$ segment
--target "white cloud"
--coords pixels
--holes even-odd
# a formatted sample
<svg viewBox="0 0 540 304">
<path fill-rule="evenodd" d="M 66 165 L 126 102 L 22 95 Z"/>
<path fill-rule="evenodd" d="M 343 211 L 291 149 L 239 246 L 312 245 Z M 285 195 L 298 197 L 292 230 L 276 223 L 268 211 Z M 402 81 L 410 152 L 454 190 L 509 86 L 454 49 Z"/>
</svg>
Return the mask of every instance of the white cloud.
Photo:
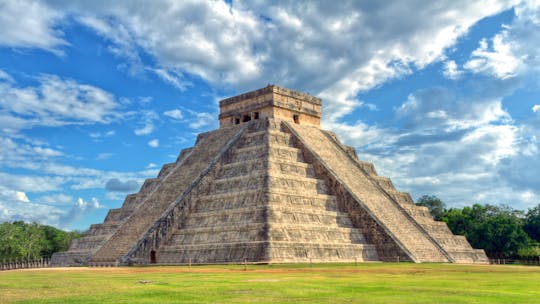
<svg viewBox="0 0 540 304">
<path fill-rule="evenodd" d="M 63 206 L 71 204 L 74 202 L 74 198 L 71 196 L 61 193 L 57 193 L 59 194 L 53 194 L 42 196 L 35 200 L 46 204 L 53 205 Z"/>
<path fill-rule="evenodd" d="M 459 70 L 457 65 L 455 61 L 451 60 L 444 62 L 443 73 L 443 74 L 446 78 L 454 80 L 459 79 L 460 77 L 463 73 L 463 71 Z"/>
<path fill-rule="evenodd" d="M 61 184 L 65 183 L 65 178 L 57 176 L 44 176 L 24 175 L 12 174 L 8 173 L 0 172 L 0 185 L 7 188 L 26 193 L 30 192 L 32 193 L 52 191 L 56 191 L 61 189 Z"/>
<path fill-rule="evenodd" d="M 522 59 L 515 56 L 512 51 L 512 47 L 507 41 L 507 32 L 505 31 L 497 35 L 492 40 L 492 50 L 490 50 L 487 40 L 484 39 L 480 41 L 480 46 L 472 52 L 470 60 L 464 64 L 463 68 L 476 73 L 485 73 L 501 79 L 504 79 L 515 76 L 517 70 L 522 63 Z"/>
<path fill-rule="evenodd" d="M 17 200 L 23 202 L 29 202 L 29 200 L 26 194 L 26 193 L 19 191 L 15 191 L 15 195 Z"/>
<path fill-rule="evenodd" d="M 130 75 L 134 75 L 140 73 L 144 70 L 143 64 L 136 48 L 132 31 L 122 24 L 115 21 L 115 18 L 108 18 L 100 19 L 95 16 L 84 13 L 77 19 L 83 24 L 91 28 L 101 35 L 105 37 L 113 43 L 107 48 L 113 54 L 126 60 L 125 64 L 119 66 L 119 68 L 127 71 Z"/>
<path fill-rule="evenodd" d="M 79 197 L 77 200 L 67 212 L 63 212 L 58 218 L 57 221 L 56 226 L 63 228 L 69 227 L 70 224 L 76 221 L 87 213 L 91 213 L 96 210 L 105 207 L 100 204 L 98 199 L 94 197 L 89 201 L 85 201 L 84 199 Z"/>
<path fill-rule="evenodd" d="M 2 35 L 0 35 L 0 46 L 20 48 L 40 48 L 58 54 L 62 54 L 59 48 L 68 44 L 62 37 L 63 33 L 59 29 L 55 28 L 63 16 L 59 11 L 51 9 L 42 3 L 37 1 L 22 1 L 2 1 L 0 4 L 0 28 L 2 28 Z"/>
<path fill-rule="evenodd" d="M 77 200 L 76 205 L 79 208 L 83 210 L 86 209 L 90 208 L 91 209 L 95 209 L 102 208 L 102 206 L 100 204 L 98 199 L 94 197 L 88 202 L 79 197 Z"/>
<path fill-rule="evenodd" d="M 190 116 L 191 122 L 189 123 L 189 127 L 193 129 L 203 129 L 201 128 L 212 126 L 216 124 L 217 118 L 216 120 L 216 115 L 210 113 L 204 112 L 196 112 L 190 111 Z"/>
<path fill-rule="evenodd" d="M 158 120 L 159 118 L 158 114 L 153 111 L 144 111 L 140 114 L 142 114 L 144 123 L 142 127 L 134 130 L 134 134 L 139 136 L 151 134 L 155 129 L 154 121 Z"/>
<path fill-rule="evenodd" d="M 110 137 L 114 136 L 116 133 L 116 131 L 112 130 L 102 133 L 103 132 L 93 132 L 89 133 L 89 136 L 93 139 L 99 139 L 103 138 Z"/>
<path fill-rule="evenodd" d="M 46 224 L 59 226 L 59 219 L 66 211 L 56 207 L 46 205 L 33 203 L 27 200 L 21 200 L 15 196 L 11 195 L 8 190 L 6 194 L 6 189 L 0 186 L 0 222 L 9 221 L 16 221 L 20 220 L 30 222 L 38 222 Z"/>
<path fill-rule="evenodd" d="M 152 71 L 165 80 L 181 89 L 185 87 L 184 75 L 193 75 L 214 85 L 229 86 L 241 91 L 258 87 L 270 82 L 301 89 L 325 98 L 325 120 L 336 120 L 363 104 L 355 99 L 357 94 L 381 84 L 389 79 L 408 74 L 444 57 L 445 50 L 451 46 L 479 20 L 511 7 L 513 1 L 488 0 L 483 2 L 454 1 L 441 4 L 422 1 L 386 1 L 377 5 L 355 1 L 343 1 L 338 5 L 321 2 L 306 3 L 294 1 L 275 3 L 235 1 L 230 5 L 223 1 L 202 2 L 198 1 L 167 2 L 163 1 L 140 1 L 138 5 L 130 5 L 123 2 L 103 3 L 69 2 L 48 2 L 51 7 L 69 12 L 84 24 L 94 30 L 110 42 L 109 51 L 125 59 L 129 73 Z M 145 67 L 140 55 L 144 52 L 155 58 L 155 66 Z"/>
<path fill-rule="evenodd" d="M 7 73 L 4 71 L 0 69 L 0 80 L 3 81 L 11 83 L 15 82 L 13 78 Z"/>
<path fill-rule="evenodd" d="M 536 112 L 540 111 L 540 105 L 535 105 L 532 107 L 532 111 L 535 113 L 538 113 Z"/>
<path fill-rule="evenodd" d="M 75 124 L 109 123 L 122 115 L 117 112 L 119 105 L 113 95 L 97 87 L 78 83 L 74 80 L 64 79 L 54 75 L 43 75 L 38 78 L 39 86 L 33 87 L 20 87 L 13 83 L 0 80 L 0 129 L 10 131 L 37 126 L 59 126 Z"/>
<path fill-rule="evenodd" d="M 187 86 L 191 85 L 190 81 L 186 81 L 182 75 L 177 73 L 173 71 L 168 71 L 164 69 L 157 68 L 155 69 L 150 69 L 157 75 L 166 82 L 172 85 L 177 88 L 181 91 L 185 91 Z"/>
<path fill-rule="evenodd" d="M 159 140 L 157 139 L 152 139 L 154 140 L 150 140 L 148 143 L 149 146 L 155 148 L 159 147 Z"/>
<path fill-rule="evenodd" d="M 154 131 L 154 127 L 153 123 L 146 123 L 142 128 L 136 129 L 134 130 L 134 134 L 137 135 L 146 135 L 150 134 Z"/>
<path fill-rule="evenodd" d="M 175 109 L 167 111 L 166 111 L 163 113 L 164 115 L 177 120 L 181 120 L 183 118 L 183 114 L 181 110 L 179 109 Z"/>
</svg>

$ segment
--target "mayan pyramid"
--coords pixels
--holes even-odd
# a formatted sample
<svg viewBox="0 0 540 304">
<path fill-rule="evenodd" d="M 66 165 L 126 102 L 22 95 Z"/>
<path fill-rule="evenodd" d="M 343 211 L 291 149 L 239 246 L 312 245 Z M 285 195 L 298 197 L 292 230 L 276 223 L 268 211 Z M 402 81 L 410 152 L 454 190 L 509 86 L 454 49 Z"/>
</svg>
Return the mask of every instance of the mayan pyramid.
<svg viewBox="0 0 540 304">
<path fill-rule="evenodd" d="M 271 85 L 264 88 L 220 101 L 220 129 L 198 135 L 195 146 L 182 151 L 175 163 L 165 164 L 156 178 L 146 180 L 138 193 L 128 195 L 121 208 L 110 210 L 103 223 L 92 225 L 86 236 L 73 241 L 67 252 L 56 253 L 53 257 L 53 265 L 78 265 L 107 266 L 124 265 L 255 262 L 262 263 L 302 262 L 400 261 L 427 262 L 484 263 L 488 261 L 484 251 L 472 248 L 465 237 L 452 234 L 445 223 L 433 220 L 427 208 L 415 206 L 409 194 L 397 191 L 388 178 L 377 175 L 373 165 L 359 160 L 354 149 L 342 144 L 334 133 L 320 129 L 321 99 L 277 86 Z"/>
</svg>

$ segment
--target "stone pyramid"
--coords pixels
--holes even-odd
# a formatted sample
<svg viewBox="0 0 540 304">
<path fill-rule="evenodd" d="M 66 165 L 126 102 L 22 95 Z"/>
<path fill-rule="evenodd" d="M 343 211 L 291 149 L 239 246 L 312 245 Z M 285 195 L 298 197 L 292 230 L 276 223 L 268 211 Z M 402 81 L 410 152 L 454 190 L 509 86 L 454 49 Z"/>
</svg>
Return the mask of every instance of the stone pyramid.
<svg viewBox="0 0 540 304">
<path fill-rule="evenodd" d="M 55 253 L 52 265 L 88 265 L 97 266 L 205 263 L 243 263 L 389 261 L 483 263 L 488 261 L 483 250 L 472 249 L 465 237 L 452 234 L 445 223 L 434 221 L 427 208 L 415 206 L 409 194 L 397 191 L 388 178 L 378 176 L 372 164 L 359 160 L 354 149 L 340 143 L 335 134 L 320 129 L 321 99 L 277 86 L 270 86 L 220 101 L 220 129 L 198 135 L 195 146 L 182 151 L 176 162 L 164 165 L 157 178 L 146 180 L 139 193 L 128 195 L 121 208 L 110 210 L 103 223 L 92 225 L 86 236 L 73 241 L 67 252 Z"/>
</svg>

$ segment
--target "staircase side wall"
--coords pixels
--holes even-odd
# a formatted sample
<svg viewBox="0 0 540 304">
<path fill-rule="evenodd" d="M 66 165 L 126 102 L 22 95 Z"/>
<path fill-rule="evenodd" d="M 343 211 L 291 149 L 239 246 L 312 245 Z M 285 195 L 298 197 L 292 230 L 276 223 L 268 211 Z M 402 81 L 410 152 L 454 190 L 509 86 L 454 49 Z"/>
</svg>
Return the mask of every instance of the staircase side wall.
<svg viewBox="0 0 540 304">
<path fill-rule="evenodd" d="M 241 137 L 248 125 L 243 125 L 241 128 L 234 128 L 238 131 L 226 142 L 226 138 L 222 138 L 225 143 L 214 157 L 206 163 L 207 167 L 201 172 L 185 190 L 155 222 L 144 235 L 121 259 L 121 264 L 146 264 L 150 263 L 151 251 L 159 252 L 159 249 L 170 240 L 172 233 L 182 226 L 193 210 L 197 208 L 198 199 L 202 196 L 210 194 L 212 188 L 211 186 L 216 177 L 216 175 L 220 170 L 220 161 L 230 153 L 231 148 Z M 215 141 L 215 138 L 210 139 Z"/>
<path fill-rule="evenodd" d="M 366 212 L 386 233 L 413 262 L 450 262 L 449 258 L 440 245 L 435 242 L 413 219 L 374 182 L 361 170 L 357 167 L 350 155 L 330 138 L 321 129 L 284 122 L 285 125 L 297 139 L 303 150 L 313 158 L 315 163 L 319 164 L 320 170 L 324 170 L 326 175 L 335 180 L 335 184 L 341 186 L 354 200 L 357 206 Z M 381 246 L 387 246 L 387 244 L 375 244 Z"/>
<path fill-rule="evenodd" d="M 205 171 L 221 151 L 233 137 L 243 130 L 244 126 L 233 126 L 206 133 L 198 141 L 192 152 L 163 180 L 157 185 L 156 189 L 152 192 L 135 212 L 92 257 L 90 261 L 91 265 L 117 265 L 120 258 L 124 255 L 139 242 L 153 225 L 178 203 L 178 199 L 188 190 L 192 187 L 194 182 L 200 179 L 201 173 Z"/>
</svg>

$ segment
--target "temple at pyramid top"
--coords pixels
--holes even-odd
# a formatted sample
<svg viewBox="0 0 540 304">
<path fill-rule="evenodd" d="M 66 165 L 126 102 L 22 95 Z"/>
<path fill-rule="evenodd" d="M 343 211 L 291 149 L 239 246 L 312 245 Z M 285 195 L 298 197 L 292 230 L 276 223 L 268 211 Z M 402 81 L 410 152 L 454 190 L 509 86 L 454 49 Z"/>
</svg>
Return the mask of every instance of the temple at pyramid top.
<svg viewBox="0 0 540 304">
<path fill-rule="evenodd" d="M 266 87 L 229 98 L 220 101 L 220 112 L 219 119 L 221 128 L 237 124 L 241 124 L 253 120 L 269 118 L 274 118 L 286 121 L 290 121 L 298 124 L 320 126 L 321 110 L 321 99 L 310 95 L 274 85 L 268 85 Z"/>
</svg>

